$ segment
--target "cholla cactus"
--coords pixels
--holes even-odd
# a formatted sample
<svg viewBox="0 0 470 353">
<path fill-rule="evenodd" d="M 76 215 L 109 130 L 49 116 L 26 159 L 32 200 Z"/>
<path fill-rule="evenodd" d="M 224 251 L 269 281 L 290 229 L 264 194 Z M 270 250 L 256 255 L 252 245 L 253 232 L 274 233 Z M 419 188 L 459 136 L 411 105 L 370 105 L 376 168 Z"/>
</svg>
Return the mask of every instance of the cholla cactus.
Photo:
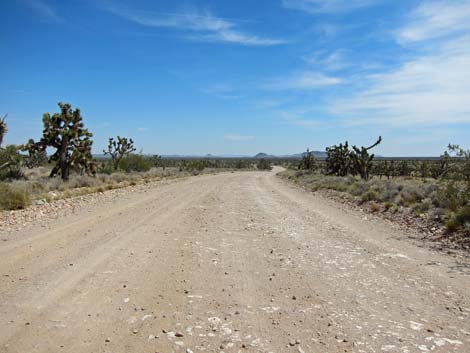
<svg viewBox="0 0 470 353">
<path fill-rule="evenodd" d="M 374 154 L 369 155 L 369 150 L 370 150 L 380 144 L 383 138 L 380 135 L 376 143 L 368 147 L 364 147 L 362 146 L 360 150 L 357 146 L 353 146 L 353 152 L 350 154 L 352 163 L 353 169 L 354 174 L 359 174 L 363 180 L 369 180 L 370 174 L 372 167 L 372 162 L 375 156 Z"/>
<path fill-rule="evenodd" d="M 7 125 L 5 121 L 7 114 L 1 119 L 0 120 L 0 147 L 1 147 L 3 140 L 4 137 L 8 131 Z"/>
<path fill-rule="evenodd" d="M 63 180 L 69 180 L 70 168 L 75 168 L 82 172 L 93 173 L 94 169 L 94 164 L 92 160 L 91 147 L 93 142 L 91 139 L 92 135 L 88 130 L 84 128 L 83 120 L 79 109 L 72 110 L 71 105 L 67 103 L 63 103 L 59 102 L 60 113 L 56 113 L 52 115 L 46 112 L 43 116 L 43 123 L 44 127 L 42 139 L 36 145 L 39 150 L 45 150 L 48 146 L 57 149 L 49 158 L 49 162 L 55 163 L 50 175 L 51 177 L 60 174 Z"/>
<path fill-rule="evenodd" d="M 128 139 L 124 137 L 117 136 L 115 141 L 113 137 L 109 138 L 108 149 L 103 151 L 104 154 L 107 155 L 109 154 L 113 162 L 114 169 L 117 170 L 121 161 L 125 156 L 130 154 L 137 150 L 134 147 L 132 138 Z"/>
<path fill-rule="evenodd" d="M 343 145 L 342 143 L 329 147 L 326 148 L 327 157 L 326 158 L 326 169 L 328 174 L 333 174 L 339 176 L 347 176 L 351 169 L 351 153 L 349 149 L 349 145 L 347 141 Z"/>
</svg>

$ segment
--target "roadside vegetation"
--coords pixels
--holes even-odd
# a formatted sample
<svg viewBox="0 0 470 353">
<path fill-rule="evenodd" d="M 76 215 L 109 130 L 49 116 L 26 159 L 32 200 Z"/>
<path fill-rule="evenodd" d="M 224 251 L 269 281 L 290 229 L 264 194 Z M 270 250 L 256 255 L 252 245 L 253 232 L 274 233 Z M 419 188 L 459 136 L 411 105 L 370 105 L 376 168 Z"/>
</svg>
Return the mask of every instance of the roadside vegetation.
<svg viewBox="0 0 470 353">
<path fill-rule="evenodd" d="M 156 155 L 147 155 L 136 152 L 133 139 L 119 136 L 109 138 L 107 147 L 103 152 L 103 157 L 92 156 L 93 135 L 85 126 L 84 119 L 79 109 L 73 109 L 69 103 L 58 103 L 59 112 L 51 114 L 46 112 L 43 116 L 43 136 L 37 141 L 30 139 L 23 145 L 1 145 L 8 130 L 6 115 L 0 119 L 0 210 L 16 210 L 25 208 L 34 203 L 46 203 L 54 200 L 114 189 L 165 178 L 183 177 L 198 174 L 234 170 L 271 169 L 270 163 L 265 161 L 212 158 L 196 159 L 173 158 L 169 159 Z"/>
<path fill-rule="evenodd" d="M 371 212 L 411 216 L 428 220 L 435 224 L 444 226 L 447 232 L 470 236 L 470 152 L 455 145 L 450 144 L 440 158 L 431 160 L 382 159 L 378 160 L 369 152 L 382 141 L 380 136 L 376 143 L 368 147 L 353 146 L 350 150 L 348 142 L 326 148 L 327 156 L 325 160 L 317 160 L 308 149 L 300 161 L 287 163 L 288 170 L 281 175 L 312 191 L 325 190 L 333 190 L 359 204 L 368 206 Z"/>
</svg>

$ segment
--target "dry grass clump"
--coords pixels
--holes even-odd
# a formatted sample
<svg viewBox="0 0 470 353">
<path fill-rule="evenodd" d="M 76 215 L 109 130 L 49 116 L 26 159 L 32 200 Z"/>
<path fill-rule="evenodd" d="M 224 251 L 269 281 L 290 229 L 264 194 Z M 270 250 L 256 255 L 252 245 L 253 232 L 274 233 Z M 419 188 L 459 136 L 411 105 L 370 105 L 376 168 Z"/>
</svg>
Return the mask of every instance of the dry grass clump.
<svg viewBox="0 0 470 353">
<path fill-rule="evenodd" d="M 36 200 L 42 200 L 48 202 L 54 200 L 72 197 L 98 192 L 137 185 L 141 183 L 149 183 L 155 180 L 166 178 L 182 177 L 191 175 L 191 171 L 181 170 L 178 168 L 153 168 L 149 170 L 141 172 L 117 172 L 110 174 L 103 173 L 92 176 L 75 174 L 71 175 L 69 181 L 65 182 L 59 178 L 49 178 L 50 168 L 44 167 L 40 167 L 31 170 L 27 170 L 25 174 L 25 179 L 16 180 L 6 183 L 2 183 L 0 189 L 0 209 L 5 210 L 12 210 L 24 208 Z"/>
<path fill-rule="evenodd" d="M 30 199 L 28 191 L 20 185 L 9 185 L 1 182 L 0 187 L 0 209 L 5 210 L 17 210 L 27 208 L 30 204 Z"/>
</svg>

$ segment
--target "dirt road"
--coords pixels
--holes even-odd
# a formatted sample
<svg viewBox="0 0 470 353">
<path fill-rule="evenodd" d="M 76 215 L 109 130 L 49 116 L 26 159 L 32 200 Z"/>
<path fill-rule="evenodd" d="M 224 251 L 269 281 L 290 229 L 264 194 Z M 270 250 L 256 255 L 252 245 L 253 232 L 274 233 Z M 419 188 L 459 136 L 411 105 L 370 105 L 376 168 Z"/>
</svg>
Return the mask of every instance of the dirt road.
<svg viewBox="0 0 470 353">
<path fill-rule="evenodd" d="M 286 184 L 271 172 L 238 172 L 188 178 L 85 209 L 78 214 L 42 226 L 8 234 L 0 232 L 0 352 L 226 352 L 470 352 L 470 274 L 450 256 L 418 246 L 386 222 L 366 220 L 364 216 Z"/>
</svg>

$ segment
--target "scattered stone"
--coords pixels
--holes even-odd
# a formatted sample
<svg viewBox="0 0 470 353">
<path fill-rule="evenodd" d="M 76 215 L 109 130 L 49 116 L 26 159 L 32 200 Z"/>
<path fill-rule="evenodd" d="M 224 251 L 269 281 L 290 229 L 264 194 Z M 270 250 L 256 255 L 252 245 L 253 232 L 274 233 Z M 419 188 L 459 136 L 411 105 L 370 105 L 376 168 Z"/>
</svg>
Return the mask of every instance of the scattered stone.
<svg viewBox="0 0 470 353">
<path fill-rule="evenodd" d="M 184 334 L 178 331 L 176 332 L 175 333 L 175 337 L 184 337 Z"/>
</svg>

